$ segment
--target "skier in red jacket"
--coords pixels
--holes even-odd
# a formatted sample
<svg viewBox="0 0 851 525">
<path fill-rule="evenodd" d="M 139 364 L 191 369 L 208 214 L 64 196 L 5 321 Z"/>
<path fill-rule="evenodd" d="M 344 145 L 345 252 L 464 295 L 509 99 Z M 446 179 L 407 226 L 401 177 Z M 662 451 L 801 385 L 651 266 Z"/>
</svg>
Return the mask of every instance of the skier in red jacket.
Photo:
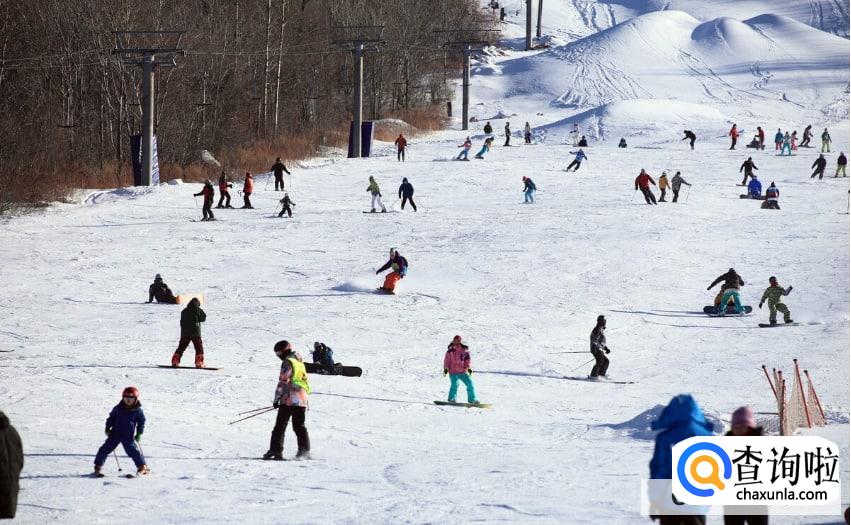
<svg viewBox="0 0 851 525">
<path fill-rule="evenodd" d="M 635 180 L 635 191 L 641 190 L 648 205 L 652 204 L 653 205 L 657 204 L 654 194 L 650 189 L 650 185 L 656 185 L 655 181 L 646 173 L 643 168 Z"/>
</svg>

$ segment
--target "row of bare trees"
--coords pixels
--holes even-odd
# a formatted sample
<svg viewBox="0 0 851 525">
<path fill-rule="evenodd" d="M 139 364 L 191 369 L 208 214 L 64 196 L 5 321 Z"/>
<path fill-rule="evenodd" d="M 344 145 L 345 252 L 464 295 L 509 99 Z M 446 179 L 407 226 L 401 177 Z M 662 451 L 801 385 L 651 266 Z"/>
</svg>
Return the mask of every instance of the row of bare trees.
<svg viewBox="0 0 851 525">
<path fill-rule="evenodd" d="M 325 136 L 348 128 L 352 90 L 352 55 L 333 41 L 355 38 L 382 39 L 380 51 L 366 54 L 364 69 L 364 117 L 375 119 L 403 114 L 414 107 L 444 113 L 448 79 L 457 76 L 461 59 L 445 49 L 446 29 L 486 27 L 478 0 L 120 0 L 59 0 L 0 1 L 0 202 L 31 201 L 56 196 L 45 192 L 81 187 L 125 185 L 130 183 L 129 136 L 141 132 L 140 68 L 116 56 L 114 32 L 133 30 L 183 30 L 180 46 L 186 54 L 177 58 L 177 67 L 156 69 L 156 123 L 160 162 L 167 176 L 169 169 L 196 164 L 202 148 L 226 158 L 229 151 L 258 144 L 318 143 Z M 131 47 L 172 47 L 177 42 L 166 37 L 128 35 L 125 43 Z M 293 158 L 306 153 L 283 150 L 282 156 Z"/>
</svg>

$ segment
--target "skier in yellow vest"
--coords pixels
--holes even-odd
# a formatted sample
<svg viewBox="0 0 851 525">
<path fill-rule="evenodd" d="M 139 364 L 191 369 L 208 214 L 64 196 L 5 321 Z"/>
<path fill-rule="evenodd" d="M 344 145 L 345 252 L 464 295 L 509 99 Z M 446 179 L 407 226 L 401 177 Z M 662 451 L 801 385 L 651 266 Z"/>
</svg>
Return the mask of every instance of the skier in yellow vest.
<svg viewBox="0 0 851 525">
<path fill-rule="evenodd" d="M 263 455 L 263 459 L 283 460 L 283 454 L 284 436 L 287 425 L 292 416 L 293 431 L 296 435 L 298 447 L 296 459 L 310 459 L 310 445 L 308 432 L 305 426 L 305 420 L 310 388 L 305 367 L 300 357 L 294 352 L 291 344 L 284 339 L 275 344 L 274 352 L 282 361 L 279 380 L 275 393 L 273 405 L 278 411 L 275 425 L 272 432 L 269 450 Z"/>
</svg>

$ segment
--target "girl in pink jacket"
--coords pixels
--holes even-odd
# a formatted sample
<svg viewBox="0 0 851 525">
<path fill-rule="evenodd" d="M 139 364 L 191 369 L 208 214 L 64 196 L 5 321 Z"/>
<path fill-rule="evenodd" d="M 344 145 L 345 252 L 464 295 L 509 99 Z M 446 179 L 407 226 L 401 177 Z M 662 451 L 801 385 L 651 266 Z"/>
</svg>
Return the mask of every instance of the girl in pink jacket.
<svg viewBox="0 0 851 525">
<path fill-rule="evenodd" d="M 444 376 L 449 374 L 451 382 L 448 398 L 448 401 L 454 403 L 456 399 L 458 387 L 458 381 L 464 382 L 466 388 L 468 403 L 473 404 L 479 403 L 476 397 L 474 386 L 471 377 L 472 372 L 471 365 L 471 360 L 468 348 L 462 341 L 461 337 L 456 335 L 449 345 L 444 358 Z"/>
</svg>

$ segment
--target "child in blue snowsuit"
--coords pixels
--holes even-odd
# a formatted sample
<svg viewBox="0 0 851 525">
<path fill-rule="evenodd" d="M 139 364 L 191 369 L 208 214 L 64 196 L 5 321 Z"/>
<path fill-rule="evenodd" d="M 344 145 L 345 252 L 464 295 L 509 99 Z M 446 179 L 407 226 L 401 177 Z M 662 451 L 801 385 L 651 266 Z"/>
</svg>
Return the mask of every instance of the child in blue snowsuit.
<svg viewBox="0 0 851 525">
<path fill-rule="evenodd" d="M 137 467 L 137 474 L 145 474 L 149 472 L 144 457 L 136 444 L 141 438 L 144 431 L 146 419 L 140 403 L 138 390 L 133 386 L 123 389 L 122 400 L 112 410 L 107 418 L 105 432 L 108 437 L 104 444 L 99 448 L 94 461 L 94 474 L 99 475 L 107 457 L 121 443 L 126 453 L 134 462 Z"/>
<path fill-rule="evenodd" d="M 524 183 L 524 203 L 534 203 L 534 193 L 536 190 L 536 186 L 532 180 L 525 176 L 522 179 Z"/>
<path fill-rule="evenodd" d="M 751 198 L 756 199 L 761 199 L 762 197 L 761 191 L 762 187 L 761 182 L 757 179 L 756 175 L 752 175 L 752 178 L 748 185 L 748 193 Z"/>
</svg>

